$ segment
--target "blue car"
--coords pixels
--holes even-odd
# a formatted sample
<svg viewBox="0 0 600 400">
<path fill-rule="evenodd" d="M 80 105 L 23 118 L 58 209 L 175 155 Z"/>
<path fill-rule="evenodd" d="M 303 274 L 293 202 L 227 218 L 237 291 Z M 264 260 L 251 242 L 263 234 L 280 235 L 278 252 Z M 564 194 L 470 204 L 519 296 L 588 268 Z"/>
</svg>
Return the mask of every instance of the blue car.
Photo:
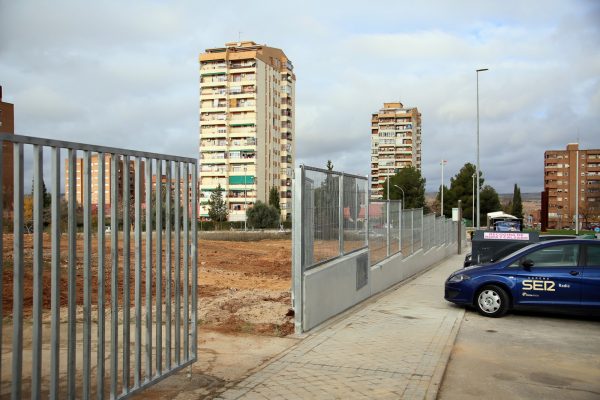
<svg viewBox="0 0 600 400">
<path fill-rule="evenodd" d="M 539 242 L 525 247 L 493 263 L 464 268 L 451 274 L 445 284 L 445 299 L 459 305 L 474 306 L 480 314 L 490 317 L 500 317 L 511 309 L 526 308 L 540 308 L 593 309 L 600 310 L 600 241 L 587 239 L 567 239 Z"/>
</svg>

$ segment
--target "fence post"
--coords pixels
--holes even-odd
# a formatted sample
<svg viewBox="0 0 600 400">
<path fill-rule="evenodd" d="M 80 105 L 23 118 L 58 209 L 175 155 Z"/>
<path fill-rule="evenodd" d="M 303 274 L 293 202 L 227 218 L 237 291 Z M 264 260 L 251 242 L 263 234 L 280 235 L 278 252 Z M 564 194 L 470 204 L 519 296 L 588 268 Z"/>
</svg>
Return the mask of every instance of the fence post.
<svg viewBox="0 0 600 400">
<path fill-rule="evenodd" d="M 414 210 L 415 209 L 411 210 L 411 254 L 415 253 L 414 252 Z"/>
<path fill-rule="evenodd" d="M 390 254 L 390 201 L 388 197 L 386 205 L 386 254 L 389 258 Z"/>
<path fill-rule="evenodd" d="M 457 254 L 461 255 L 461 227 L 462 215 L 461 200 L 459 200 L 458 203 L 458 211 L 457 232 L 457 241 L 458 247 Z"/>
<path fill-rule="evenodd" d="M 305 195 L 304 190 L 304 168 L 301 166 L 296 169 L 292 187 L 293 193 L 292 197 L 293 201 L 292 211 L 293 215 L 292 232 L 293 238 L 292 242 L 293 274 L 293 289 L 292 304 L 294 311 L 294 325 L 295 333 L 302 333 L 303 319 L 303 304 L 302 287 L 304 254 L 303 249 L 304 242 L 302 222 L 304 219 L 303 199 Z"/>
<path fill-rule="evenodd" d="M 344 225 L 343 210 L 344 206 L 343 201 L 344 179 L 344 174 L 342 173 L 339 180 L 339 190 L 338 201 L 339 205 L 338 214 L 338 231 L 339 251 L 339 255 L 344 255 L 344 228 L 343 223 Z"/>
<path fill-rule="evenodd" d="M 399 215 L 399 252 L 402 253 L 402 221 L 403 209 L 404 203 L 403 205 L 402 200 L 400 200 Z"/>
<path fill-rule="evenodd" d="M 424 245 L 423 241 L 424 235 L 424 215 L 423 209 L 421 207 L 421 249 L 425 250 L 424 249 Z"/>
</svg>

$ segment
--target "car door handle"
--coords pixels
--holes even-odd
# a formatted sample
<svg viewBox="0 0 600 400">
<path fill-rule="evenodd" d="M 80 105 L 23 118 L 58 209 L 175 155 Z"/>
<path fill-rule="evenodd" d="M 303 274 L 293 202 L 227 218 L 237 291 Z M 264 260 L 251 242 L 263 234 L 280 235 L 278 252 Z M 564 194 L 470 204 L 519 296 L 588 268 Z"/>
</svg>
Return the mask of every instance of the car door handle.
<svg viewBox="0 0 600 400">
<path fill-rule="evenodd" d="M 573 271 L 575 270 L 571 271 L 570 270 L 570 275 L 575 276 L 579 275 L 579 271 Z"/>
</svg>

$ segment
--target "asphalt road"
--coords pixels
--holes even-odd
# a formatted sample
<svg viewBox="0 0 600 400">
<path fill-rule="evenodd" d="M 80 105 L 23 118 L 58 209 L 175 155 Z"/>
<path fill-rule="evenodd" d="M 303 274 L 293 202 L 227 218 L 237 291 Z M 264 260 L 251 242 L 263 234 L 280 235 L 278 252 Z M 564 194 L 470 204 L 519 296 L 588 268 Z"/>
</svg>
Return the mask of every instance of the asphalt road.
<svg viewBox="0 0 600 400">
<path fill-rule="evenodd" d="M 438 396 L 440 400 L 492 399 L 600 399 L 600 316 L 571 316 L 534 312 L 517 312 L 498 319 L 484 317 L 471 310 L 467 310 L 457 337 Z"/>
</svg>

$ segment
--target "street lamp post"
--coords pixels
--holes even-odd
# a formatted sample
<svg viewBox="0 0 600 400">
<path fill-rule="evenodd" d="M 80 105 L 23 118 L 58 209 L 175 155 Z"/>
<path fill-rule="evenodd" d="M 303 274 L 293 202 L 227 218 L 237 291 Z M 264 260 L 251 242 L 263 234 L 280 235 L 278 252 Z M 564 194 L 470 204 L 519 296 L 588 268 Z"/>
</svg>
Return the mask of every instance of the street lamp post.
<svg viewBox="0 0 600 400">
<path fill-rule="evenodd" d="M 475 172 L 472 176 L 473 180 L 472 193 L 472 226 L 474 226 L 475 222 L 475 179 L 476 177 Z"/>
<path fill-rule="evenodd" d="M 488 68 L 476 69 L 477 87 L 477 157 L 476 172 L 477 180 L 476 178 L 477 200 L 477 229 L 480 229 L 480 189 L 479 178 L 480 172 L 479 174 L 480 168 L 480 155 L 479 122 L 479 87 L 478 80 L 479 72 L 488 71 Z"/>
<path fill-rule="evenodd" d="M 447 164 L 447 160 L 442 159 L 440 163 L 441 167 L 441 185 L 440 189 L 441 193 L 441 201 L 440 216 L 444 216 L 444 181 L 444 165 Z"/>
<path fill-rule="evenodd" d="M 397 185 L 395 185 L 393 186 L 401 190 L 402 194 L 402 205 L 400 206 L 404 207 L 404 199 L 405 197 L 403 189 L 399 186 Z"/>
</svg>

